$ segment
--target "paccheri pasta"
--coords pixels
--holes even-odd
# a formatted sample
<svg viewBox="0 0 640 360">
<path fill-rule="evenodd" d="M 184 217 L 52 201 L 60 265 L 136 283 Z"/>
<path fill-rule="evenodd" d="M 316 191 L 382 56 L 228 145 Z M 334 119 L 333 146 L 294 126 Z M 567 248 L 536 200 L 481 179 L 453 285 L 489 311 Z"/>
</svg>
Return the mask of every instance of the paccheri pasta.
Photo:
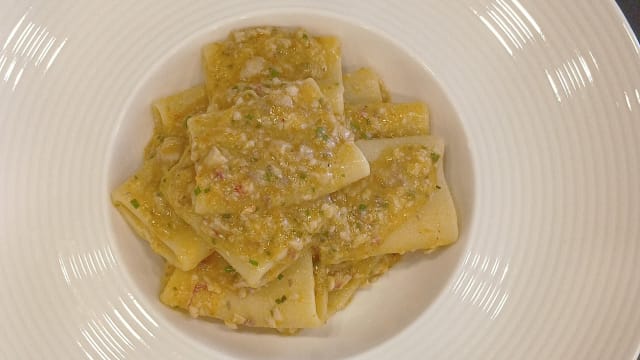
<svg viewBox="0 0 640 360">
<path fill-rule="evenodd" d="M 358 289 L 385 273 L 408 251 L 430 250 L 456 242 L 458 234 L 456 212 L 443 173 L 444 141 L 430 135 L 429 112 L 425 103 L 393 103 L 381 80 L 372 69 L 364 68 L 342 75 L 339 39 L 329 36 L 314 36 L 302 28 L 254 27 L 234 31 L 226 39 L 203 47 L 204 85 L 199 85 L 153 102 L 154 133 L 145 150 L 143 164 L 134 175 L 112 192 L 113 203 L 130 225 L 166 261 L 166 278 L 161 280 L 160 300 L 191 315 L 218 318 L 231 327 L 246 326 L 271 328 L 289 332 L 323 325 L 331 315 L 345 307 Z"/>
</svg>

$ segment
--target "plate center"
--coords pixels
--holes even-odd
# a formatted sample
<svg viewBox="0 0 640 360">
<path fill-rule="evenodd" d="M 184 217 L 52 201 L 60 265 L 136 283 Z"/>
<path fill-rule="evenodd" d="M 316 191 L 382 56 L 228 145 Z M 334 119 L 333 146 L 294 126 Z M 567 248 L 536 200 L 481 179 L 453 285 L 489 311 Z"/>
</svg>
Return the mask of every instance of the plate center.
<svg viewBox="0 0 640 360">
<path fill-rule="evenodd" d="M 163 306 L 158 298 L 163 267 L 160 257 L 152 253 L 145 241 L 137 238 L 121 217 L 111 209 L 115 237 L 113 241 L 118 254 L 149 313 L 154 314 L 186 336 L 211 349 L 212 353 L 219 352 L 242 358 L 275 358 L 279 359 L 320 358 L 342 358 L 366 351 L 401 333 L 411 324 L 422 316 L 429 316 L 428 307 L 444 289 L 457 265 L 466 245 L 466 227 L 470 219 L 473 196 L 473 178 L 470 155 L 462 124 L 446 95 L 426 66 L 398 43 L 375 30 L 336 16 L 305 11 L 301 12 L 275 12 L 247 15 L 210 27 L 187 39 L 164 57 L 150 70 L 132 95 L 130 105 L 121 118 L 108 173 L 108 184 L 113 189 L 134 173 L 142 160 L 142 151 L 151 135 L 153 123 L 149 104 L 155 99 L 172 94 L 202 82 L 200 49 L 204 44 L 225 38 L 232 29 L 253 25 L 302 26 L 315 35 L 333 35 L 342 39 L 343 69 L 347 72 L 364 66 L 373 68 L 382 78 L 389 89 L 394 101 L 424 101 L 429 107 L 433 134 L 443 138 L 446 144 L 445 169 L 459 216 L 461 237 L 457 244 L 431 255 L 411 254 L 369 288 L 359 291 L 350 305 L 331 319 L 323 328 L 302 331 L 298 336 L 281 336 L 269 331 L 229 330 L 221 322 L 198 320 Z"/>
</svg>

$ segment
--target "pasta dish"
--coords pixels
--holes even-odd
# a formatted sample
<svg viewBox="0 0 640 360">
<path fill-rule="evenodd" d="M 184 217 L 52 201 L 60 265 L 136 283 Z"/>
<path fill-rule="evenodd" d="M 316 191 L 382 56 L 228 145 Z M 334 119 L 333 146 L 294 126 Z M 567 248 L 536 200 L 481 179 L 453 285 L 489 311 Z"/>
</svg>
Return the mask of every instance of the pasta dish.
<svg viewBox="0 0 640 360">
<path fill-rule="evenodd" d="M 334 314 L 347 306 L 357 290 L 384 274 L 409 251 L 428 251 L 456 242 L 458 235 L 456 212 L 443 172 L 444 141 L 430 134 L 429 109 L 421 102 L 394 103 L 379 76 L 370 68 L 343 73 L 340 41 L 335 37 L 314 35 L 302 29 L 271 27 L 254 27 L 233 31 L 226 39 L 203 46 L 202 55 L 204 83 L 152 102 L 154 132 L 145 149 L 141 167 L 112 193 L 113 203 L 132 228 L 166 263 L 165 277 L 159 280 L 161 302 L 197 317 L 217 318 L 233 329 L 242 326 L 273 328 L 286 332 L 322 326 Z"/>
</svg>

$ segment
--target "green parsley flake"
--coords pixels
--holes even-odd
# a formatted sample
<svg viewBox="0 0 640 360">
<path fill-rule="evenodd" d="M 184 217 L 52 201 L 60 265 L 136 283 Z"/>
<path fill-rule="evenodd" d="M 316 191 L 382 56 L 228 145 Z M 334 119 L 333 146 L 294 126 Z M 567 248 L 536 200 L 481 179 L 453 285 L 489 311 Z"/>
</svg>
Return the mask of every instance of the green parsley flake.
<svg viewBox="0 0 640 360">
<path fill-rule="evenodd" d="M 275 300 L 276 304 L 280 304 L 284 303 L 287 299 L 286 295 L 283 295 L 279 298 L 278 298 Z"/>
<path fill-rule="evenodd" d="M 200 194 L 202 192 L 199 186 L 197 186 L 194 190 L 194 195 L 196 195 L 196 196 Z"/>
<path fill-rule="evenodd" d="M 212 188 L 208 187 L 204 189 L 203 192 L 205 193 L 209 193 L 211 189 Z"/>
<path fill-rule="evenodd" d="M 251 260 L 250 258 L 249 263 L 252 265 L 256 267 L 260 264 L 256 261 L 257 260 L 252 259 Z"/>
<path fill-rule="evenodd" d="M 360 204 L 358 208 L 360 212 L 361 211 L 365 211 L 367 209 L 367 205 L 365 204 Z"/>
<path fill-rule="evenodd" d="M 139 208 L 140 204 L 137 199 L 132 199 L 130 202 L 132 206 L 136 209 Z"/>
<path fill-rule="evenodd" d="M 437 162 L 440 158 L 440 154 L 433 152 L 431 152 L 430 157 L 433 163 Z"/>
<path fill-rule="evenodd" d="M 232 266 L 228 266 L 224 268 L 224 271 L 228 273 L 232 273 L 236 271 L 235 270 Z"/>
<path fill-rule="evenodd" d="M 275 180 L 275 176 L 270 165 L 266 168 L 265 175 L 265 181 L 270 182 L 274 181 Z"/>
<path fill-rule="evenodd" d="M 279 274 L 277 277 L 278 280 L 282 280 L 284 276 L 282 275 L 284 274 Z"/>
<path fill-rule="evenodd" d="M 323 127 L 319 127 L 317 128 L 316 129 L 316 137 L 320 138 L 324 141 L 327 141 L 329 137 L 328 136 L 326 133 L 326 129 Z"/>
<path fill-rule="evenodd" d="M 194 116 L 192 115 L 190 115 L 186 117 L 184 121 L 184 128 L 187 129 L 188 127 L 188 120 L 192 117 Z"/>
<path fill-rule="evenodd" d="M 280 76 L 280 74 L 276 69 L 272 68 L 269 69 L 269 70 L 271 78 L 275 78 Z"/>
</svg>

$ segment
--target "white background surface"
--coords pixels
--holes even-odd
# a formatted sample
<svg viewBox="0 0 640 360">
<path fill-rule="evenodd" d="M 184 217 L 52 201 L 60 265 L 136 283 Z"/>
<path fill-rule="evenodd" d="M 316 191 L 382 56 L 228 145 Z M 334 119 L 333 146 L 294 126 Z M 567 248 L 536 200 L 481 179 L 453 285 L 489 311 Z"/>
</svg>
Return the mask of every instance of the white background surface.
<svg viewBox="0 0 640 360">
<path fill-rule="evenodd" d="M 634 358 L 640 345 L 640 279 L 636 265 L 640 255 L 640 47 L 613 2 L 591 2 L 588 7 L 579 1 L 463 0 L 459 1 L 352 2 L 348 7 L 337 1 L 310 2 L 198 1 L 140 1 L 128 3 L 47 1 L 3 2 L 0 18 L 0 275 L 7 281 L 1 293 L 0 354 L 19 359 L 216 358 L 270 356 L 330 358 L 496 358 L 567 359 Z M 393 63 L 378 69 L 396 93 L 408 88 L 434 108 L 434 132 L 442 134 L 448 142 L 447 170 L 461 215 L 461 242 L 439 256 L 411 260 L 364 292 L 325 329 L 298 337 L 284 338 L 268 334 L 230 332 L 216 323 L 195 322 L 161 307 L 155 299 L 157 261 L 112 213 L 108 194 L 116 180 L 134 169 L 145 140 L 135 137 L 151 128 L 134 115 L 160 91 L 197 83 L 197 58 L 180 74 L 159 77 L 162 69 L 175 69 L 186 62 L 180 55 L 198 38 L 267 13 L 273 22 L 292 20 L 283 14 L 299 13 L 301 24 L 329 33 L 348 29 L 348 23 L 365 30 L 341 33 L 352 52 L 352 61 L 380 67 L 396 55 L 380 51 L 364 55 L 353 48 L 401 49 L 395 69 Z M 381 46 L 372 34 L 383 34 Z"/>
</svg>

